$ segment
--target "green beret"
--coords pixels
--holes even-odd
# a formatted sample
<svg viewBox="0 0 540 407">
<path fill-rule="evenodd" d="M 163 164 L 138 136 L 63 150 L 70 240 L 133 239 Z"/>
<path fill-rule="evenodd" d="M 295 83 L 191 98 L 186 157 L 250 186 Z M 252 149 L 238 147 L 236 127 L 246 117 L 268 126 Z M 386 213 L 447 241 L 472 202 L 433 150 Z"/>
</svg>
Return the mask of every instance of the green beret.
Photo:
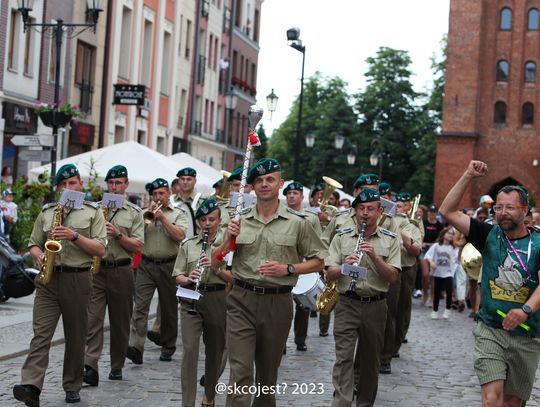
<svg viewBox="0 0 540 407">
<path fill-rule="evenodd" d="M 402 192 L 396 195 L 396 201 L 406 202 L 412 200 L 412 197 L 410 193 L 406 192 Z"/>
<path fill-rule="evenodd" d="M 223 178 L 221 178 L 221 179 L 215 182 L 212 186 L 212 188 L 217 189 L 215 188 L 220 188 L 222 184 L 223 180 Z"/>
<path fill-rule="evenodd" d="M 210 213 L 215 210 L 219 210 L 219 207 L 217 201 L 213 198 L 206 198 L 200 205 L 197 210 L 195 214 L 195 219 L 199 219 L 200 217 L 208 215 Z"/>
<path fill-rule="evenodd" d="M 357 207 L 355 206 L 361 203 L 374 202 L 380 202 L 380 196 L 378 192 L 370 188 L 362 188 L 352 203 L 352 207 Z"/>
<path fill-rule="evenodd" d="M 104 180 L 106 181 L 112 178 L 123 178 L 123 177 L 127 178 L 128 176 L 127 168 L 125 166 L 121 165 L 118 165 L 114 166 L 108 171 L 106 176 Z"/>
<path fill-rule="evenodd" d="M 391 187 L 389 183 L 385 182 L 381 182 L 379 185 L 379 192 L 381 195 L 385 195 L 391 192 Z"/>
<path fill-rule="evenodd" d="M 169 184 L 165 179 L 161 178 L 158 178 L 148 184 L 146 184 L 146 188 L 150 195 L 151 194 L 152 194 L 155 189 L 158 189 L 163 187 L 168 188 L 169 188 Z"/>
<path fill-rule="evenodd" d="M 229 181 L 238 180 L 240 181 L 241 179 L 242 174 L 243 170 L 243 167 L 239 167 L 232 172 L 228 178 Z"/>
<path fill-rule="evenodd" d="M 366 173 L 368 174 L 363 174 L 358 177 L 355 181 L 353 187 L 355 188 L 359 188 L 363 185 L 378 185 L 380 181 L 380 180 L 377 174 L 371 173 Z"/>
<path fill-rule="evenodd" d="M 186 167 L 178 171 L 176 175 L 178 177 L 185 176 L 189 176 L 196 177 L 197 173 L 196 170 L 190 167 Z"/>
<path fill-rule="evenodd" d="M 77 168 L 74 164 L 65 164 L 57 170 L 55 177 L 53 181 L 53 186 L 57 185 L 62 181 L 69 178 L 79 175 L 79 172 Z"/>
<path fill-rule="evenodd" d="M 325 182 L 321 181 L 318 181 L 310 192 L 310 197 L 311 197 L 317 192 L 324 190 L 326 185 Z"/>
<path fill-rule="evenodd" d="M 283 191 L 283 195 L 287 195 L 288 192 L 292 190 L 297 190 L 303 192 L 303 188 L 304 188 L 303 184 L 297 181 L 293 181 L 285 187 Z"/>
<path fill-rule="evenodd" d="M 269 158 L 262 158 L 254 164 L 254 165 L 249 171 L 247 178 L 247 183 L 252 184 L 255 179 L 260 176 L 269 174 L 277 172 L 281 172 L 281 168 L 279 164 L 275 159 Z"/>
</svg>

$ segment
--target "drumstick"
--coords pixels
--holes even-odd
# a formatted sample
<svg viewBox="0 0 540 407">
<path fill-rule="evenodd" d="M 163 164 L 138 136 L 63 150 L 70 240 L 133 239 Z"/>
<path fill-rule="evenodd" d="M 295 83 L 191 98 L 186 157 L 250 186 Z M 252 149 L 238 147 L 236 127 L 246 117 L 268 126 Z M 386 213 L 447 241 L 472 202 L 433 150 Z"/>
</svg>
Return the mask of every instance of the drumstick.
<svg viewBox="0 0 540 407">
<path fill-rule="evenodd" d="M 525 324 L 521 323 L 518 325 L 524 329 L 524 330 L 529 331 L 531 327 Z M 506 318 L 507 314 L 500 310 L 497 310 L 497 314 L 504 318 Z"/>
</svg>

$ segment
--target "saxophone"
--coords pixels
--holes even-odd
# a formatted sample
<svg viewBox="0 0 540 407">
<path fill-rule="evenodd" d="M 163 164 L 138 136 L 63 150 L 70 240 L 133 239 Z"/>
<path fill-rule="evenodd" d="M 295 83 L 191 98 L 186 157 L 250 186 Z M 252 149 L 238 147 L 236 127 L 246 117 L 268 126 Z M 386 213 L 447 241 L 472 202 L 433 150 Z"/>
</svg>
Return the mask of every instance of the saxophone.
<svg viewBox="0 0 540 407">
<path fill-rule="evenodd" d="M 94 256 L 92 262 L 91 267 L 90 269 L 92 274 L 96 274 L 99 273 L 101 264 L 102 258 L 98 256 Z M 102 207 L 104 217 L 106 222 L 108 222 L 109 218 L 109 214 L 110 208 L 108 207 Z"/>
<path fill-rule="evenodd" d="M 337 303 L 339 297 L 339 293 L 337 290 L 337 279 L 327 284 L 323 292 L 317 296 L 316 305 L 316 309 L 320 314 L 325 315 L 330 314 L 335 307 Z"/>
<path fill-rule="evenodd" d="M 53 230 L 62 224 L 63 209 L 64 209 L 63 205 L 57 204 L 53 214 L 53 219 L 50 231 L 49 231 L 47 240 L 44 246 L 45 250 L 40 269 L 40 272 L 37 277 L 38 282 L 44 285 L 48 284 L 50 282 L 54 270 L 56 254 L 62 250 L 62 246 L 60 242 L 54 239 Z"/>
</svg>

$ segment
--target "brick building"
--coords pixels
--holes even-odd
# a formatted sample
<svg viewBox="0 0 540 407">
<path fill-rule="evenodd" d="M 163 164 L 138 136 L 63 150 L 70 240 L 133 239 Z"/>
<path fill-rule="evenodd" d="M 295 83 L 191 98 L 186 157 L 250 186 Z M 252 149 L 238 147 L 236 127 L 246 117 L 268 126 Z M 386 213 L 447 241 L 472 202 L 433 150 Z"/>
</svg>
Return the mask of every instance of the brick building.
<svg viewBox="0 0 540 407">
<path fill-rule="evenodd" d="M 540 0 L 511 0 L 490 1 L 451 0 L 450 7 L 447 61 L 442 130 L 437 139 L 437 151 L 434 200 L 440 204 L 448 191 L 461 175 L 470 159 L 485 161 L 489 169 L 489 175 L 475 180 L 462 201 L 462 207 L 477 207 L 481 195 L 488 194 L 495 198 L 497 190 L 507 184 L 521 184 L 526 186 L 536 201 L 540 205 L 540 150 L 537 144 L 540 126 L 538 118 L 540 102 L 540 78 L 537 66 L 540 62 Z"/>
</svg>

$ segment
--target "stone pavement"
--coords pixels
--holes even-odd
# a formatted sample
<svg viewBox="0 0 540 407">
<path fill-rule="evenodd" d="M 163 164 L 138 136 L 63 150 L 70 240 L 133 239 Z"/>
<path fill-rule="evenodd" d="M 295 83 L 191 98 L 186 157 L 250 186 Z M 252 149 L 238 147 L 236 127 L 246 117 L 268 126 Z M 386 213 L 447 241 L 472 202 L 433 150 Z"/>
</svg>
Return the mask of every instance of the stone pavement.
<svg viewBox="0 0 540 407">
<path fill-rule="evenodd" d="M 392 374 L 381 376 L 376 406 L 463 406 L 470 407 L 480 406 L 480 389 L 472 368 L 473 328 L 475 323 L 467 317 L 468 311 L 462 314 L 454 313 L 451 321 L 429 319 L 430 309 L 421 306 L 415 299 L 408 344 L 403 345 L 400 357 L 392 361 Z M 159 361 L 159 349 L 151 343 L 147 342 L 143 365 L 137 367 L 128 361 L 124 370 L 124 380 L 117 382 L 107 380 L 109 365 L 108 356 L 103 357 L 100 366 L 101 383 L 97 388 L 84 387 L 81 392 L 82 401 L 78 406 L 96 406 L 176 407 L 181 406 L 180 375 L 180 364 L 182 349 L 181 342 L 171 363 Z M 334 358 L 334 345 L 332 336 L 319 337 L 317 319 L 310 319 L 307 353 L 297 351 L 291 334 L 288 341 L 288 351 L 283 360 L 278 381 L 284 393 L 277 396 L 277 406 L 315 406 L 326 407 L 331 404 L 333 388 L 331 384 L 331 375 Z M 5 336 L 3 331 L 0 335 L 0 406 L 23 406 L 12 398 L 12 386 L 20 381 L 20 369 L 25 356 L 8 357 L 4 348 Z M 65 405 L 61 381 L 62 364 L 64 347 L 59 345 L 52 348 L 49 368 L 41 398 L 41 406 L 56 406 Z M 19 338 L 22 346 L 29 341 L 28 321 L 1 329 Z M 538 375 L 532 397 L 526 406 L 540 406 L 540 381 Z M 0 314 L 3 322 L 5 313 L 17 308 L 16 300 L 11 300 L 4 304 L 0 304 Z M 225 395 L 216 397 L 216 406 L 224 405 Z M 228 384 L 228 367 L 220 381 Z M 21 313 L 27 312 L 28 304 L 21 304 Z M 199 376 L 203 371 L 202 355 L 199 365 Z M 203 389 L 199 388 L 198 405 Z"/>
</svg>

